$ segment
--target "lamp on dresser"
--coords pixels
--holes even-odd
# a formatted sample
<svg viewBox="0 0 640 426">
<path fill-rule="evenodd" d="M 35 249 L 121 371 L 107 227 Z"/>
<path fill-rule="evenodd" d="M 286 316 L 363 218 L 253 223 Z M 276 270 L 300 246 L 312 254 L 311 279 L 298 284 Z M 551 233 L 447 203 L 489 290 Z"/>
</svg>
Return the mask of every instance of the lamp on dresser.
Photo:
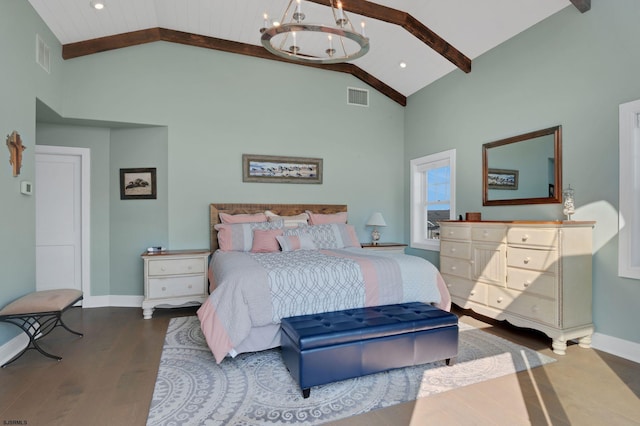
<svg viewBox="0 0 640 426">
<path fill-rule="evenodd" d="M 371 234 L 372 240 L 372 244 L 377 245 L 380 238 L 380 232 L 378 231 L 378 227 L 383 227 L 387 226 L 385 220 L 380 212 L 374 212 L 369 218 L 365 226 L 374 226 L 373 230 Z"/>
</svg>

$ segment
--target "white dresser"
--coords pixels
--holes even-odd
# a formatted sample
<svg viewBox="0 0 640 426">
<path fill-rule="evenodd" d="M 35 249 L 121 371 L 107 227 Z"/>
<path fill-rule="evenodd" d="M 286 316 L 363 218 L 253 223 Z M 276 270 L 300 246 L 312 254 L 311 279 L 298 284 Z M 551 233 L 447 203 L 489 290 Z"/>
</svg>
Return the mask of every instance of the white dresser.
<svg viewBox="0 0 640 426">
<path fill-rule="evenodd" d="M 567 340 L 577 339 L 581 347 L 589 347 L 594 329 L 592 322 L 592 230 L 595 222 L 559 221 L 540 222 L 529 221 L 496 222 L 442 221 L 441 225 L 440 270 L 451 294 L 453 303 L 492 318 L 506 320 L 515 325 L 540 330 L 553 339 L 553 351 L 558 354 L 565 354 Z"/>
<path fill-rule="evenodd" d="M 145 252 L 141 256 L 144 261 L 144 299 L 142 305 L 144 319 L 151 319 L 155 306 L 164 305 L 174 306 L 200 304 L 204 302 L 208 296 L 207 268 L 210 251 L 206 250 L 175 250 L 150 253 Z"/>
</svg>

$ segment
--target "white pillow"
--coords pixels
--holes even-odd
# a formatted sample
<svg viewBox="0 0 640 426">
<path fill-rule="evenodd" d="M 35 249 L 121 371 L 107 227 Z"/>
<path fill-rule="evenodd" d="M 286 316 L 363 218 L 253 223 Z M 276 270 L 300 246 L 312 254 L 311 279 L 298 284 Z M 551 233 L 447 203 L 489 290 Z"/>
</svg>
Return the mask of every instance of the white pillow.
<svg viewBox="0 0 640 426">
<path fill-rule="evenodd" d="M 316 246 L 313 241 L 310 235 L 306 234 L 301 235 L 275 236 L 283 252 L 289 251 L 304 250 L 315 250 Z"/>
<path fill-rule="evenodd" d="M 276 214 L 271 211 L 268 210 L 264 212 L 269 222 L 276 221 L 282 219 L 284 222 L 284 228 L 294 228 L 299 226 L 303 226 L 308 224 L 309 215 L 306 213 L 302 213 L 297 215 L 291 216 L 280 216 Z"/>
</svg>

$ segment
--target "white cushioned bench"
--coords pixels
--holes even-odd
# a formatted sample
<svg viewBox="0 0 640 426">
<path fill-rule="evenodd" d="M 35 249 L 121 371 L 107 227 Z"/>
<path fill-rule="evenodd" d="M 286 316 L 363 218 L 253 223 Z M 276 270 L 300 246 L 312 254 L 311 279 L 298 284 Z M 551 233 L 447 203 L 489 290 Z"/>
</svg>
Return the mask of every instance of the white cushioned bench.
<svg viewBox="0 0 640 426">
<path fill-rule="evenodd" d="M 29 338 L 29 344 L 20 352 L 2 366 L 3 368 L 20 357 L 29 349 L 35 349 L 45 356 L 58 360 L 63 358 L 44 351 L 36 341 L 47 335 L 57 326 L 61 326 L 71 333 L 81 336 L 84 334 L 69 329 L 62 320 L 62 313 L 82 299 L 84 294 L 80 291 L 73 289 L 58 289 L 33 292 L 21 297 L 4 307 L 0 312 L 0 321 L 18 326 Z"/>
</svg>

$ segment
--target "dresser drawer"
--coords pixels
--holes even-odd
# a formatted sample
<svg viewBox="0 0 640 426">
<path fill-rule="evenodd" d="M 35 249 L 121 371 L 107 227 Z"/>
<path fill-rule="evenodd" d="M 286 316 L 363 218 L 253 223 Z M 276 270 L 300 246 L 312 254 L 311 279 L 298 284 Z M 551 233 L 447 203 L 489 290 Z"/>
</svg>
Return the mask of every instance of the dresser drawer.
<svg viewBox="0 0 640 426">
<path fill-rule="evenodd" d="M 470 243 L 466 242 L 461 242 L 447 241 L 441 240 L 441 244 L 440 251 L 441 256 L 446 256 L 458 258 L 463 259 L 470 259 L 471 255 L 471 247 Z"/>
<path fill-rule="evenodd" d="M 175 277 L 161 278 L 150 278 L 148 282 L 149 289 L 148 298 L 153 299 L 161 299 L 174 297 L 195 296 L 199 296 L 206 295 L 205 291 L 204 276 L 192 276 Z"/>
<path fill-rule="evenodd" d="M 449 239 L 469 241 L 471 238 L 471 230 L 469 226 L 459 226 L 441 225 L 440 232 L 440 239 Z"/>
<path fill-rule="evenodd" d="M 456 297 L 486 305 L 487 301 L 487 285 L 448 275 L 444 275 L 443 277 L 451 296 Z"/>
<path fill-rule="evenodd" d="M 512 247 L 507 248 L 507 266 L 547 272 L 556 273 L 558 257 L 556 250 L 538 250 Z"/>
<path fill-rule="evenodd" d="M 504 242 L 506 234 L 506 227 L 475 227 L 472 229 L 471 236 L 473 241 L 490 242 Z"/>
<path fill-rule="evenodd" d="M 548 247 L 556 247 L 557 243 L 558 233 L 557 229 L 548 229 L 526 228 L 513 227 L 508 230 L 507 239 L 508 244 L 533 246 Z"/>
<path fill-rule="evenodd" d="M 553 300 L 548 299 L 513 290 L 493 286 L 489 286 L 488 291 L 488 305 L 495 308 L 503 310 L 526 318 L 531 319 L 554 326 L 558 326 L 557 303 Z"/>
<path fill-rule="evenodd" d="M 467 279 L 471 279 L 471 266 L 468 260 L 446 257 L 440 257 L 440 269 L 441 273 L 446 274 L 452 275 Z"/>
<path fill-rule="evenodd" d="M 556 279 L 556 275 L 541 272 L 516 268 L 508 268 L 507 275 L 507 287 L 514 290 L 529 292 L 555 299 L 557 298 Z"/>
<path fill-rule="evenodd" d="M 205 272 L 205 264 L 201 258 L 177 258 L 173 259 L 164 259 L 150 260 L 148 263 L 148 274 L 151 276 L 178 275 L 183 274 L 201 274 Z"/>
</svg>

